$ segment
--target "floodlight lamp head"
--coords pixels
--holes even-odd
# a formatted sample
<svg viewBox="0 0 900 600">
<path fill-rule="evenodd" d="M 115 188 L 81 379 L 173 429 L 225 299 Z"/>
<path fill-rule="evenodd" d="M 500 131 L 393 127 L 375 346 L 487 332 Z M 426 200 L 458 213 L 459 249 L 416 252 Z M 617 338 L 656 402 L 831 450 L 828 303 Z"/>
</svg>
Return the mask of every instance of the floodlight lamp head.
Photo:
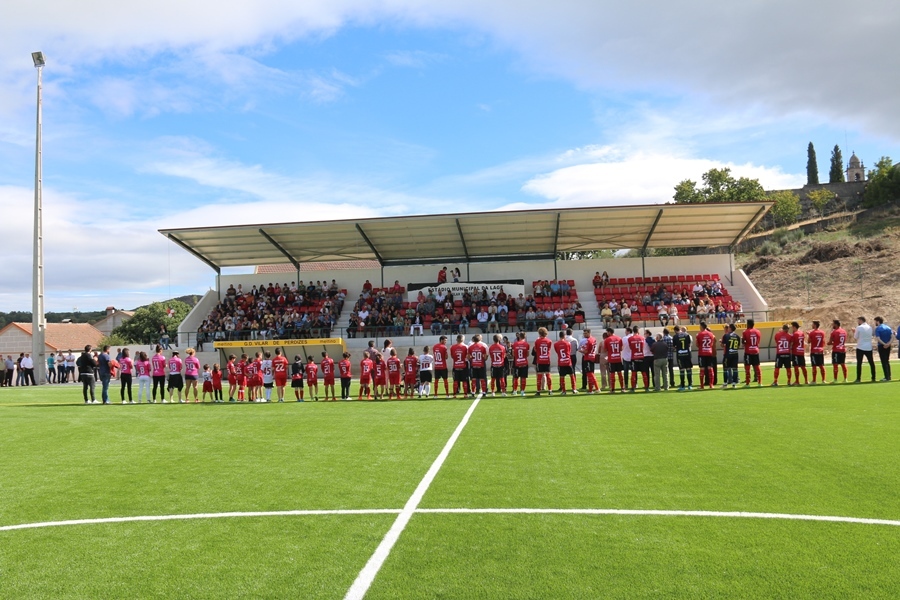
<svg viewBox="0 0 900 600">
<path fill-rule="evenodd" d="M 35 68 L 42 68 L 45 64 L 45 60 L 44 56 L 42 52 L 38 51 L 39 52 L 32 52 L 32 56 Z"/>
</svg>

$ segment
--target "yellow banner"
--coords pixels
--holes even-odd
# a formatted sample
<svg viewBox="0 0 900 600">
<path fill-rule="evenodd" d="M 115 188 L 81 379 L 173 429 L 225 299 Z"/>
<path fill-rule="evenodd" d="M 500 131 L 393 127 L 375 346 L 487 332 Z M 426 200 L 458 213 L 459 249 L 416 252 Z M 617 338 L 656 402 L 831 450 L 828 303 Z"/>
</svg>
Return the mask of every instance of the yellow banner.
<svg viewBox="0 0 900 600">
<path fill-rule="evenodd" d="M 254 348 L 277 347 L 289 347 L 319 345 L 339 345 L 344 347 L 344 342 L 342 338 L 320 338 L 318 339 L 301 339 L 279 340 L 253 340 L 231 341 L 218 341 L 214 343 L 214 349 L 237 348 Z"/>
</svg>

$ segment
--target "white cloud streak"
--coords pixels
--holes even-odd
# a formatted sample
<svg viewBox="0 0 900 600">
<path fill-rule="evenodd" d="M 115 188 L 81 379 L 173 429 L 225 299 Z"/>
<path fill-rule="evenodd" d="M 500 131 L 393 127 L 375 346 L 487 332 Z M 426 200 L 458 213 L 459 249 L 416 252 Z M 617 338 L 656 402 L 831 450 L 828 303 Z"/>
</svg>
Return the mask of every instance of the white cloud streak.
<svg viewBox="0 0 900 600">
<path fill-rule="evenodd" d="M 227 6 L 208 1 L 147 3 L 95 0 L 76 3 L 46 0 L 39 3 L 12 3 L 5 7 L 0 32 L 0 70 L 6 71 L 2 84 L 11 83 L 10 73 L 28 71 L 28 53 L 39 44 L 59 70 L 87 62 L 122 62 L 165 51 L 230 52 L 246 48 L 266 49 L 305 36 L 326 36 L 346 25 L 396 24 L 401 26 L 476 28 L 517 51 L 537 70 L 569 79 L 589 88 L 652 90 L 709 97 L 720 103 L 737 107 L 766 106 L 778 113 L 812 112 L 849 120 L 849 124 L 900 138 L 900 116 L 895 109 L 900 80 L 889 75 L 900 70 L 900 55 L 889 42 L 900 28 L 900 13 L 889 0 L 873 0 L 857 7 L 830 0 L 813 5 L 762 0 L 754 3 L 713 5 L 697 0 L 678 3 L 632 3 L 574 0 L 549 3 L 532 0 L 463 0 L 447 4 L 414 0 L 262 0 L 229 2 Z M 414 55 L 394 57 L 414 67 Z"/>
</svg>

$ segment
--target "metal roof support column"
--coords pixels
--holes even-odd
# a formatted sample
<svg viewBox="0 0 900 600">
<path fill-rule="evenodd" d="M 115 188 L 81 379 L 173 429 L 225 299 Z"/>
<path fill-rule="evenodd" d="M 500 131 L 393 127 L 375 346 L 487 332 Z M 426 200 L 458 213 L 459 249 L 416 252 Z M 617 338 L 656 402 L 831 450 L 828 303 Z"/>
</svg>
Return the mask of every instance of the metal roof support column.
<svg viewBox="0 0 900 600">
<path fill-rule="evenodd" d="M 354 225 L 358 231 L 375 256 L 377 260 L 383 269 L 384 261 L 380 254 L 374 245 L 368 237 L 362 228 L 358 223 Z"/>
<path fill-rule="evenodd" d="M 280 252 L 288 259 L 298 272 L 298 281 L 299 279 L 299 273 L 300 267 L 299 263 L 287 250 L 262 228 L 257 229 L 261 235 Z"/>
<path fill-rule="evenodd" d="M 734 280 L 733 276 L 734 272 L 734 255 L 733 248 L 729 248 L 729 264 L 730 268 L 729 273 L 729 285 L 734 286 Z"/>
<path fill-rule="evenodd" d="M 661 208 L 658 212 L 656 217 L 649 231 L 641 249 L 642 271 L 642 277 L 646 277 L 645 263 L 644 260 L 646 255 L 646 251 L 657 226 L 665 210 Z"/>
<path fill-rule="evenodd" d="M 221 274 L 221 268 L 214 263 L 209 259 L 169 233 L 166 237 L 190 253 L 216 271 L 217 274 Z"/>
<path fill-rule="evenodd" d="M 467 267 L 466 279 L 467 281 L 471 280 L 470 273 L 470 257 L 464 235 L 461 226 L 459 219 L 457 218 L 455 221 L 457 229 L 466 259 L 466 269 Z"/>
<path fill-rule="evenodd" d="M 561 217 L 561 213 L 557 212 L 556 226 L 555 228 L 553 248 L 554 274 L 554 280 L 558 279 L 557 267 L 558 253 L 558 241 Z"/>
<path fill-rule="evenodd" d="M 751 219 L 729 246 L 734 249 L 749 232 L 762 218 L 768 210 L 770 206 L 762 206 L 757 212 L 753 219 Z"/>
</svg>

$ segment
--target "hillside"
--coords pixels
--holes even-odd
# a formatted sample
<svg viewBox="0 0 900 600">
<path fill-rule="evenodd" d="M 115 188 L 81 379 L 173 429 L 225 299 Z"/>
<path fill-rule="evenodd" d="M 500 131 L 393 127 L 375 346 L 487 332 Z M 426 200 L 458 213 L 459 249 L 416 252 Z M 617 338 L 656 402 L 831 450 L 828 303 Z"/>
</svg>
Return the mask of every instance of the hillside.
<svg viewBox="0 0 900 600">
<path fill-rule="evenodd" d="M 879 314 L 894 327 L 900 322 L 900 209 L 862 217 L 855 223 L 843 228 L 828 230 L 805 236 L 788 236 L 779 252 L 777 243 L 771 242 L 755 253 L 736 256 L 736 264 L 745 270 L 773 310 L 772 318 L 779 321 L 800 318 L 804 320 L 819 319 L 825 325 L 835 318 L 855 326 L 856 316 L 863 315 L 870 319 Z M 768 252 L 775 254 L 759 256 Z"/>
</svg>

